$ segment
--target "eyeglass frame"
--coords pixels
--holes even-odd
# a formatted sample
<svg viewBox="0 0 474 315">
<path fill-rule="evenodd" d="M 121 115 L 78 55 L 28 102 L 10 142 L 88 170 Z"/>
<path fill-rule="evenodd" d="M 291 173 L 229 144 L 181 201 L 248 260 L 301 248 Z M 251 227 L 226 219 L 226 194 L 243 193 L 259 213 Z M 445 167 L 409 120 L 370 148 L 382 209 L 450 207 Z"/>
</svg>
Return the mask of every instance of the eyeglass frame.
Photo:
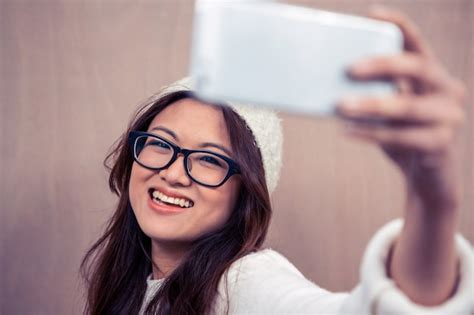
<svg viewBox="0 0 474 315">
<path fill-rule="evenodd" d="M 230 158 L 218 153 L 206 150 L 195 150 L 182 148 L 171 142 L 155 134 L 141 131 L 129 131 L 128 140 L 134 161 L 144 168 L 151 170 L 162 170 L 167 168 L 173 164 L 177 159 L 179 154 L 183 153 L 183 163 L 187 176 L 193 181 L 204 186 L 213 188 L 221 186 L 233 175 L 241 173 L 239 164 Z M 188 157 L 191 153 L 206 153 L 217 156 L 225 161 L 229 167 L 226 175 L 220 183 L 215 185 L 211 185 L 203 183 L 195 179 L 190 173 L 188 169 Z M 136 145 L 137 139 L 142 136 L 147 136 L 157 138 L 170 146 L 173 150 L 173 155 L 168 163 L 162 167 L 149 167 L 140 162 L 136 153 Z"/>
</svg>

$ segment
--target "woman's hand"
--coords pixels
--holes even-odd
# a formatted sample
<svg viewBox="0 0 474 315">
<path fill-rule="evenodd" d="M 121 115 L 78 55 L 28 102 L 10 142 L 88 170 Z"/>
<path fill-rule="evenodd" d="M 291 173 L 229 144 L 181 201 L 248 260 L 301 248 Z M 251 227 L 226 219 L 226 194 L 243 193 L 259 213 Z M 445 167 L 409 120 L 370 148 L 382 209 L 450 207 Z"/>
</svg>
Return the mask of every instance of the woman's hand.
<svg viewBox="0 0 474 315">
<path fill-rule="evenodd" d="M 369 16 L 397 24 L 403 32 L 405 44 L 404 52 L 399 55 L 373 58 L 356 63 L 350 70 L 350 75 L 358 80 L 391 79 L 399 86 L 399 93 L 390 96 L 346 98 L 342 100 L 338 110 L 341 116 L 351 121 L 348 132 L 352 136 L 379 144 L 386 153 L 400 168 L 405 176 L 408 190 L 404 229 L 392 251 L 392 257 L 389 272 L 401 289 L 414 301 L 428 305 L 438 304 L 447 298 L 452 293 L 456 279 L 456 258 L 454 246 L 454 234 L 456 230 L 458 209 L 461 197 L 460 180 L 455 169 L 456 152 L 455 141 L 465 120 L 465 116 L 463 108 L 466 97 L 466 88 L 459 80 L 451 76 L 437 59 L 418 29 L 406 16 L 396 10 L 379 8 L 372 11 Z M 384 125 L 358 122 L 366 118 L 380 118 L 386 121 Z"/>
</svg>

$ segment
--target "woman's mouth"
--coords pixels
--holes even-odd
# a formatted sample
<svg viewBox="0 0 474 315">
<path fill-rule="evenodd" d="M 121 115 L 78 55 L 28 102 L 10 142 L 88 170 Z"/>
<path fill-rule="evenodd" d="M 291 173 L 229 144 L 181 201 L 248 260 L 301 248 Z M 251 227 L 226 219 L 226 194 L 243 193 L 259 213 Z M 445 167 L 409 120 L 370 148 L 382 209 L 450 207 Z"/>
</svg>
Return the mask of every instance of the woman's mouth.
<svg viewBox="0 0 474 315">
<path fill-rule="evenodd" d="M 153 202 L 159 204 L 165 204 L 173 206 L 177 206 L 183 208 L 189 208 L 193 206 L 194 205 L 193 201 L 183 198 L 171 197 L 153 188 L 150 188 L 148 192 Z"/>
</svg>

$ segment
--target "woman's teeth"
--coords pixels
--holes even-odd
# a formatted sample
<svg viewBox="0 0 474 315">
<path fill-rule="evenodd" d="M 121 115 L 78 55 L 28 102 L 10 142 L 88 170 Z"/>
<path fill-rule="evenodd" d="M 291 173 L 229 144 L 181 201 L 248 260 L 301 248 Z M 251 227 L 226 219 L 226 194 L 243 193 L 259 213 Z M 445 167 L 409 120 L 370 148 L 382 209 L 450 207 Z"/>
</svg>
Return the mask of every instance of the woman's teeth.
<svg viewBox="0 0 474 315">
<path fill-rule="evenodd" d="M 182 198 L 176 198 L 170 197 L 156 190 L 155 189 L 152 193 L 152 195 L 153 199 L 162 201 L 163 202 L 170 204 L 177 205 L 184 208 L 188 208 L 193 206 L 193 202 Z"/>
</svg>

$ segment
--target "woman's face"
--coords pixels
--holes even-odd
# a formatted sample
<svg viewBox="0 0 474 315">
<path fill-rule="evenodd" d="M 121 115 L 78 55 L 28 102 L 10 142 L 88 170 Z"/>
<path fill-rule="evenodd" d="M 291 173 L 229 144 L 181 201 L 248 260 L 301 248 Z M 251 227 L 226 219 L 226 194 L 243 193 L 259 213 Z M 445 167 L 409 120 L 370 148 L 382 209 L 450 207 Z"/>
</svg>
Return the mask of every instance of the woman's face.
<svg viewBox="0 0 474 315">
<path fill-rule="evenodd" d="M 143 232 L 153 240 L 159 242 L 189 242 L 206 233 L 217 229 L 223 225 L 229 217 L 237 199 L 240 183 L 240 177 L 233 175 L 222 186 L 211 188 L 200 185 L 190 179 L 186 173 L 183 162 L 184 156 L 180 155 L 168 168 L 158 171 L 153 171 L 145 168 L 134 162 L 132 168 L 129 189 L 130 202 L 138 222 Z M 204 149 L 234 158 L 227 127 L 222 112 L 219 108 L 186 98 L 172 104 L 166 108 L 155 117 L 148 128 L 148 132 L 155 134 L 183 148 L 192 149 Z M 163 200 L 169 197 L 179 197 L 183 199 L 184 207 L 167 205 L 152 200 L 152 195 L 158 196 Z M 230 155 L 223 150 L 213 145 L 227 149 Z M 186 207 L 186 201 L 190 202 L 192 206 Z"/>
</svg>

